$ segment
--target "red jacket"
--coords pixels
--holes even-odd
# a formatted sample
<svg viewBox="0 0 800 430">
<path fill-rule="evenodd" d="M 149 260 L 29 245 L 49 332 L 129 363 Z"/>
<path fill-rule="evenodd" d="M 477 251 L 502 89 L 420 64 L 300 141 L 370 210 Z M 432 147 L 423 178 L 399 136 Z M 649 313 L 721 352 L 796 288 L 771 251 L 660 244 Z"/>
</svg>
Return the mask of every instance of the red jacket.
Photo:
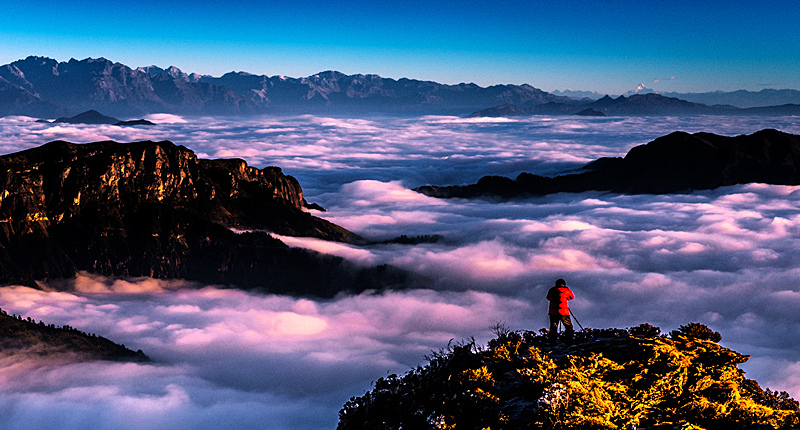
<svg viewBox="0 0 800 430">
<path fill-rule="evenodd" d="M 567 286 L 554 286 L 548 291 L 547 298 L 550 302 L 548 315 L 570 315 L 568 304 L 568 301 L 574 299 L 574 294 Z"/>
</svg>

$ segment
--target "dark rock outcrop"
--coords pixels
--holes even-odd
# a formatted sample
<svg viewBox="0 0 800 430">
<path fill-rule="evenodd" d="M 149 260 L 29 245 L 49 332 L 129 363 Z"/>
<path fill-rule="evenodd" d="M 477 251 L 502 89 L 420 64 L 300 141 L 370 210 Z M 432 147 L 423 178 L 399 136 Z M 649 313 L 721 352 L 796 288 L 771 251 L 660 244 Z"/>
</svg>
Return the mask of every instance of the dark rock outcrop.
<svg viewBox="0 0 800 430">
<path fill-rule="evenodd" d="M 114 125 L 121 126 L 151 126 L 156 125 L 156 124 L 150 121 L 143 119 L 139 119 L 137 120 L 133 120 L 121 121 L 114 124 Z"/>
<path fill-rule="evenodd" d="M 346 230 L 303 211 L 305 203 L 299 183 L 276 167 L 254 168 L 239 159 L 201 160 L 190 150 L 167 141 L 123 143 L 109 142 L 82 144 L 54 141 L 40 147 L 0 157 L 0 282 L 33 285 L 35 280 L 67 278 L 82 270 L 105 275 L 188 279 L 275 292 L 329 296 L 341 291 L 398 286 L 404 275 L 390 268 L 358 269 L 341 259 L 289 248 L 266 233 L 251 230 L 266 230 L 285 235 L 308 236 L 337 241 L 353 241 L 359 238 Z M 230 229 L 245 231 L 239 235 Z"/>
<path fill-rule="evenodd" d="M 671 333 L 670 337 L 660 336 L 660 328 L 645 324 L 628 329 L 589 329 L 576 333 L 575 338 L 555 345 L 548 342 L 544 332 L 498 330 L 498 337 L 489 341 L 487 349 L 476 346 L 474 340 L 447 348 L 432 354 L 427 365 L 416 368 L 401 376 L 391 375 L 376 381 L 373 388 L 362 396 L 351 398 L 340 411 L 338 430 L 363 429 L 408 429 L 461 428 L 610 430 L 631 428 L 659 430 L 697 429 L 716 430 L 741 429 L 791 429 L 800 424 L 799 404 L 786 393 L 762 389 L 756 381 L 747 378 L 738 365 L 747 361 L 749 357 L 722 346 L 704 334 L 710 330 L 702 324 L 692 323 Z"/>
<path fill-rule="evenodd" d="M 95 125 L 108 124 L 117 124 L 121 122 L 119 119 L 104 115 L 94 110 L 90 110 L 71 117 L 60 117 L 53 121 L 55 123 L 84 124 L 91 124 Z"/>
<path fill-rule="evenodd" d="M 761 183 L 785 185 L 800 185 L 800 137 L 768 128 L 750 135 L 729 137 L 706 133 L 675 132 L 631 149 L 624 158 L 606 158 L 597 160 L 587 165 L 581 173 L 552 177 L 544 177 L 524 172 L 515 179 L 493 176 L 483 177 L 474 185 L 444 187 L 424 186 L 416 190 L 429 196 L 446 198 L 455 197 L 499 196 L 505 198 L 529 195 L 541 195 L 562 192 L 605 191 L 621 193 L 645 193 L 649 194 L 678 193 L 745 183 Z"/>
<path fill-rule="evenodd" d="M 152 122 L 144 119 L 122 121 L 116 118 L 108 116 L 94 110 L 90 110 L 71 117 L 60 117 L 52 121 L 50 121 L 43 119 L 37 120 L 38 123 L 62 123 L 77 124 L 100 125 L 133 126 L 147 126 L 156 125 Z"/>
<path fill-rule="evenodd" d="M 575 114 L 575 115 L 580 116 L 597 116 L 601 117 L 607 115 L 602 112 L 598 111 L 593 108 L 587 108 L 585 109 L 580 111 L 576 113 Z"/>
<path fill-rule="evenodd" d="M 19 316 L 8 315 L 5 311 L 0 310 L 0 355 L 19 354 L 25 354 L 33 358 L 41 358 L 67 354 L 73 356 L 71 359 L 94 359 L 120 361 L 130 361 L 145 362 L 150 360 L 141 350 L 133 351 L 123 345 L 117 344 L 103 337 L 82 332 L 75 328 L 68 326 L 59 327 Z"/>
</svg>

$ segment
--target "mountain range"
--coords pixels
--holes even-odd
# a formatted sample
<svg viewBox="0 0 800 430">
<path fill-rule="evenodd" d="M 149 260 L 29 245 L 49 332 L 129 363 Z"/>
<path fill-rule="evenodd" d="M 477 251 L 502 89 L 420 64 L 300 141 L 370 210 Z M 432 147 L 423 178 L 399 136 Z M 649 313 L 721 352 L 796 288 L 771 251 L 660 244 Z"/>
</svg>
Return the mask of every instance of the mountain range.
<svg viewBox="0 0 800 430">
<path fill-rule="evenodd" d="M 49 58 L 32 56 L 0 67 L 0 116 L 15 115 L 54 118 L 94 109 L 113 116 L 134 117 L 157 112 L 191 115 L 231 115 L 325 113 L 393 114 L 462 114 L 505 103 L 528 106 L 549 102 L 570 102 L 569 98 L 552 95 L 529 85 L 497 85 L 486 88 L 473 84 L 449 85 L 403 78 L 398 80 L 383 78 L 377 75 L 347 75 L 331 70 L 303 78 L 257 75 L 241 72 L 231 72 L 219 77 L 203 76 L 185 73 L 174 67 L 164 69 L 154 66 L 134 68 L 102 58 L 60 62 Z"/>
<path fill-rule="evenodd" d="M 697 93 L 675 92 L 658 92 L 641 84 L 635 89 L 620 95 L 631 96 L 638 94 L 656 93 L 666 97 L 676 98 L 691 102 L 709 105 L 728 105 L 743 108 L 786 105 L 784 104 L 800 104 L 800 91 L 792 89 L 763 89 L 759 91 L 738 90 L 729 92 L 717 91 Z M 568 90 L 554 90 L 552 94 L 580 100 L 594 101 L 604 97 L 606 95 L 592 91 Z M 616 99 L 619 95 L 608 95 Z"/>
<path fill-rule="evenodd" d="M 459 186 L 424 186 L 417 189 L 421 193 L 440 198 L 491 196 L 507 198 L 563 192 L 603 191 L 622 193 L 643 193 L 652 194 L 679 193 L 745 183 L 762 183 L 786 185 L 800 185 L 800 136 L 769 129 L 765 129 L 752 134 L 730 137 L 707 133 L 695 133 L 675 132 L 631 149 L 623 158 L 601 158 L 585 166 L 581 172 L 553 177 L 545 177 L 529 173 L 522 173 L 515 179 L 497 176 L 485 176 L 475 184 Z"/>
<path fill-rule="evenodd" d="M 173 66 L 166 68 L 151 66 L 134 68 L 102 58 L 58 62 L 50 58 L 32 56 L 0 67 L 0 116 L 23 115 L 41 118 L 65 117 L 89 110 L 96 110 L 116 117 L 131 118 L 153 113 L 188 115 L 236 116 L 265 114 L 394 115 L 415 115 L 438 114 L 465 116 L 476 111 L 495 116 L 499 106 L 514 106 L 514 115 L 545 114 L 574 114 L 589 108 L 592 103 L 608 104 L 608 99 L 620 100 L 587 92 L 548 93 L 530 85 L 497 85 L 482 87 L 472 83 L 452 85 L 405 78 L 393 79 L 371 74 L 348 75 L 333 70 L 301 78 L 232 72 L 216 77 L 184 72 Z M 621 100 L 637 99 L 636 106 L 594 109 L 607 115 L 682 115 L 715 114 L 778 115 L 797 114 L 800 92 L 793 90 L 765 90 L 758 93 L 749 92 L 690 94 L 652 94 L 652 90 L 641 85 Z M 768 109 L 740 110 L 768 104 L 780 107 Z M 678 99 L 682 102 L 664 102 L 663 98 Z M 660 97 L 639 99 L 635 97 L 651 95 Z"/>
<path fill-rule="evenodd" d="M 584 99 L 578 102 L 549 102 L 524 108 L 511 104 L 506 104 L 471 113 L 470 117 L 501 117 L 543 115 L 589 115 L 612 116 L 656 116 L 660 115 L 677 116 L 706 115 L 766 115 L 775 116 L 800 115 L 800 104 L 787 104 L 775 106 L 769 106 L 742 108 L 730 105 L 715 105 L 711 106 L 654 93 L 642 92 L 627 96 L 622 95 L 616 98 L 607 95 L 597 100 Z"/>
</svg>

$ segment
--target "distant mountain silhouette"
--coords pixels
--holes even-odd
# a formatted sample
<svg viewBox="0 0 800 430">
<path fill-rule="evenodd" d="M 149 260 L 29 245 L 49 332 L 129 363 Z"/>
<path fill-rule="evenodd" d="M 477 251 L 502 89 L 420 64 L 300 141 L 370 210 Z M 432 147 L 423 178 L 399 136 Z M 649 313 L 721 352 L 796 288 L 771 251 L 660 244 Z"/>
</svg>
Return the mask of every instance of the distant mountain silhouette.
<svg viewBox="0 0 800 430">
<path fill-rule="evenodd" d="M 800 104 L 800 91 L 792 89 L 764 89 L 759 91 L 753 91 L 741 90 L 729 92 L 716 91 L 701 93 L 693 93 L 665 92 L 660 94 L 665 96 L 679 98 L 685 100 L 708 105 L 728 105 L 745 108 L 786 105 L 791 104 L 795 105 Z"/>
<path fill-rule="evenodd" d="M 47 101 L 43 100 L 38 96 L 27 89 L 9 81 L 2 77 L 2 73 L 0 73 L 0 116 L 21 115 L 35 117 L 52 117 L 64 115 L 73 111 L 71 108 L 51 101 Z"/>
<path fill-rule="evenodd" d="M 568 89 L 564 90 L 555 90 L 550 93 L 555 95 L 568 97 L 577 100 L 584 100 L 591 101 L 599 99 L 605 95 L 595 91 L 575 90 Z"/>
<path fill-rule="evenodd" d="M 156 125 L 156 124 L 150 121 L 142 119 L 141 119 L 136 120 L 120 121 L 116 123 L 113 125 L 122 126 L 149 126 Z"/>
<path fill-rule="evenodd" d="M 488 105 L 511 103 L 523 106 L 535 105 L 551 101 L 571 102 L 569 98 L 555 96 L 528 85 L 497 85 L 484 88 L 474 84 L 447 85 L 429 81 L 422 81 L 404 78 L 397 80 L 381 77 L 377 75 L 347 75 L 334 71 L 327 71 L 304 78 L 291 78 L 280 76 L 253 75 L 246 73 L 228 73 L 219 78 L 203 76 L 200 80 L 229 88 L 240 94 L 249 96 L 253 101 L 267 105 L 276 113 L 322 112 L 378 113 L 447 114 L 461 115 Z"/>
<path fill-rule="evenodd" d="M 486 109 L 472 113 L 470 117 L 485 117 L 539 115 L 578 115 L 590 109 L 606 116 L 652 116 L 665 115 L 676 116 L 699 115 L 796 115 L 800 114 L 800 105 L 789 105 L 742 109 L 732 106 L 725 106 L 719 105 L 709 106 L 652 93 L 613 98 L 607 95 L 595 101 L 586 101 L 579 103 L 560 103 L 554 102 L 523 108 L 512 105 L 507 105 Z"/>
<path fill-rule="evenodd" d="M 711 106 L 716 105 L 734 106 L 740 108 L 775 106 L 794 104 L 800 104 L 800 91 L 793 89 L 765 89 L 758 91 L 739 90 L 726 92 L 722 91 L 714 91 L 701 93 L 669 92 L 656 92 L 663 96 Z M 598 100 L 605 95 L 592 91 L 565 90 L 561 91 L 557 90 L 551 94 L 568 97 L 578 100 L 585 99 L 589 101 Z M 633 91 L 625 95 L 632 95 L 637 92 Z M 612 95 L 613 99 L 619 95 Z"/>
<path fill-rule="evenodd" d="M 199 82 L 202 76 L 196 73 L 189 74 L 185 73 L 175 66 L 171 66 L 166 69 L 163 69 L 153 65 L 149 66 L 136 68 L 136 70 L 146 73 L 152 76 L 156 76 L 160 74 L 165 74 L 171 77 L 175 78 L 179 78 L 186 81 L 194 83 Z"/>
<path fill-rule="evenodd" d="M 590 107 L 606 115 L 689 115 L 704 114 L 791 115 L 800 113 L 800 100 L 785 97 L 787 89 L 774 99 L 780 108 L 748 111 L 729 106 L 707 106 L 657 94 L 641 85 L 628 97 L 614 98 L 615 103 L 602 109 L 592 104 L 600 101 L 583 98 L 579 100 L 546 92 L 527 84 L 481 87 L 472 83 L 451 85 L 405 78 L 391 79 L 372 74 L 347 75 L 336 71 L 327 71 L 303 78 L 259 75 L 242 72 L 230 72 L 220 77 L 204 76 L 194 73 L 186 73 L 173 66 L 164 69 L 156 66 L 134 68 L 102 58 L 60 62 L 49 58 L 32 56 L 0 67 L 0 115 L 23 115 L 52 118 L 71 115 L 92 109 L 121 118 L 140 117 L 149 113 L 232 116 L 269 114 L 351 114 L 366 115 L 399 114 L 425 115 L 430 114 L 467 115 L 475 111 L 479 116 L 550 115 L 573 115 Z M 575 92 L 565 92 L 561 94 L 582 94 Z"/>
<path fill-rule="evenodd" d="M 319 113 L 402 114 L 451 114 L 462 115 L 488 106 L 510 103 L 525 107 L 548 102 L 570 103 L 571 99 L 552 95 L 528 85 L 497 85 L 486 88 L 473 84 L 449 85 L 403 78 L 396 80 L 373 75 L 347 75 L 331 70 L 303 78 L 257 75 L 241 72 L 230 72 L 218 78 L 185 73 L 175 67 L 163 69 L 153 65 L 136 69 L 101 58 L 60 62 L 46 57 L 29 57 L 0 67 L 0 88 L 7 87 L 7 92 L 0 95 L 0 115 L 18 114 L 54 118 L 93 109 L 119 117 L 133 117 L 162 112 L 189 115 L 230 115 Z"/>
<path fill-rule="evenodd" d="M 53 121 L 55 123 L 86 124 L 116 124 L 121 122 L 119 119 L 104 115 L 94 110 L 90 110 L 71 117 L 60 117 Z"/>
<path fill-rule="evenodd" d="M 500 196 L 505 198 L 532 195 L 541 195 L 560 192 L 607 191 L 622 193 L 644 193 L 657 194 L 686 192 L 752 182 L 787 185 L 800 185 L 800 136 L 767 129 L 748 135 L 729 137 L 706 133 L 675 132 L 646 144 L 632 148 L 624 158 L 602 158 L 587 165 L 581 173 L 552 177 L 544 177 L 524 172 L 515 179 L 496 176 L 483 177 L 476 184 L 463 186 L 423 186 L 416 190 L 427 195 L 444 198 L 457 197 Z"/>
<path fill-rule="evenodd" d="M 606 114 L 597 110 L 593 108 L 587 108 L 583 110 L 576 113 L 575 114 L 575 115 L 582 116 L 606 116 Z"/>
<path fill-rule="evenodd" d="M 0 157 L 0 193 L 3 197 L 0 213 L 0 283 L 17 283 L 36 286 L 34 281 L 73 277 L 80 270 L 111 276 L 143 276 L 184 279 L 289 294 L 332 296 L 339 292 L 401 287 L 406 275 L 389 267 L 358 268 L 342 259 L 290 248 L 260 229 L 284 235 L 305 236 L 345 242 L 361 239 L 351 232 L 304 212 L 305 202 L 299 182 L 274 167 L 255 169 L 239 159 L 199 160 L 192 151 L 167 141 L 122 143 L 108 141 L 83 144 L 56 141 L 32 149 Z M 255 231 L 238 234 L 231 230 Z"/>
<path fill-rule="evenodd" d="M 677 116 L 708 115 L 766 115 L 773 116 L 800 115 L 800 104 L 787 104 L 776 106 L 741 108 L 729 105 L 718 105 L 710 106 L 653 93 L 631 95 L 630 97 L 622 96 L 614 98 L 607 95 L 595 101 L 572 102 L 568 103 L 551 102 L 524 108 L 508 104 L 471 113 L 470 117 L 503 117 L 541 115 L 583 115 L 585 111 L 590 110 L 601 113 L 605 116 L 658 116 L 662 115 Z"/>
<path fill-rule="evenodd" d="M 90 110 L 70 117 L 61 117 L 51 121 L 43 119 L 38 120 L 35 122 L 44 123 L 60 123 L 79 124 L 102 125 L 100 124 L 123 126 L 134 126 L 147 125 L 145 126 L 156 125 L 152 122 L 144 119 L 121 121 L 119 119 L 108 116 L 94 110 Z"/>
<path fill-rule="evenodd" d="M 628 96 L 647 94 L 654 94 L 655 92 L 652 88 L 648 88 L 642 83 L 641 83 L 633 90 L 629 91 L 624 95 Z"/>
<path fill-rule="evenodd" d="M 216 88 L 208 84 L 188 82 L 182 77 L 173 77 L 165 73 L 152 76 L 146 72 L 134 70 L 127 66 L 101 58 L 78 61 L 73 59 L 68 62 L 60 62 L 46 57 L 30 57 L 0 67 L 0 78 L 35 97 L 27 105 L 20 101 L 14 110 L 5 105 L 0 106 L 0 112 L 22 114 L 31 109 L 28 105 L 35 105 L 38 118 L 62 116 L 65 106 L 73 114 L 93 109 L 116 116 L 133 117 L 155 112 L 164 112 L 180 114 L 242 115 L 263 112 L 258 107 L 245 98 L 225 88 Z M 54 103 L 51 111 L 47 112 L 38 100 Z"/>
</svg>

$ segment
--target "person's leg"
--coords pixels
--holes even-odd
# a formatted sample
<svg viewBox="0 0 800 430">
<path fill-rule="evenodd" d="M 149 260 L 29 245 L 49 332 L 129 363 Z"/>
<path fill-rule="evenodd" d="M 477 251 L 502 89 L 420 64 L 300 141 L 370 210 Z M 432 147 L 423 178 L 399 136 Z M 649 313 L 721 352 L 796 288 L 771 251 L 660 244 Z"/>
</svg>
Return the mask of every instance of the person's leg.
<svg viewBox="0 0 800 430">
<path fill-rule="evenodd" d="M 550 325 L 548 333 L 548 337 L 550 341 L 556 341 L 558 334 L 558 324 L 561 319 L 559 315 L 549 315 Z"/>
<path fill-rule="evenodd" d="M 565 336 L 568 338 L 572 338 L 574 333 L 574 330 L 570 315 L 562 315 L 561 317 L 561 321 L 564 325 L 565 329 Z"/>
</svg>

